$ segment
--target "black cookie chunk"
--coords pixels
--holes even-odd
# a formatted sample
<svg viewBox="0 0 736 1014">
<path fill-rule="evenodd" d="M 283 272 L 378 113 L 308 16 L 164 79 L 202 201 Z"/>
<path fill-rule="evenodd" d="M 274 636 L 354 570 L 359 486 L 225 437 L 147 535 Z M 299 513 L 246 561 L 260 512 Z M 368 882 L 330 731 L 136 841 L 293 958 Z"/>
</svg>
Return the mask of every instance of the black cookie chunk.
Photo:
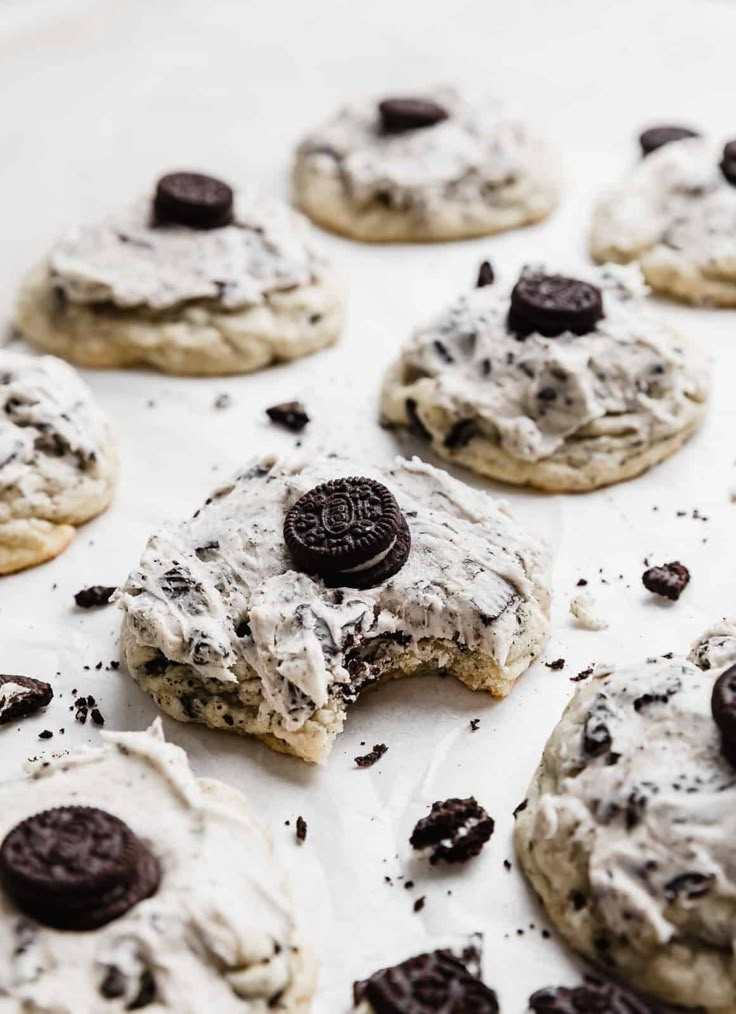
<svg viewBox="0 0 736 1014">
<path fill-rule="evenodd" d="M 711 709 L 713 718 L 721 734 L 721 747 L 723 755 L 728 759 L 730 763 L 736 766 L 736 664 L 723 671 L 714 684 L 711 699 Z"/>
<path fill-rule="evenodd" d="M 375 1014 L 498 1014 L 499 1006 L 495 992 L 469 971 L 463 963 L 446 950 L 438 950 L 410 958 L 392 967 L 379 970 L 368 979 L 354 984 L 354 1004 L 366 1001 Z"/>
<path fill-rule="evenodd" d="M 305 572 L 320 575 L 328 585 L 367 588 L 380 584 L 399 571 L 408 558 L 411 542 L 408 525 L 392 493 L 376 480 L 360 477 L 350 477 L 330 481 L 316 487 L 301 497 L 287 513 L 284 526 L 284 539 L 296 566 Z"/>
<path fill-rule="evenodd" d="M 642 154 L 645 157 L 661 147 L 678 140 L 700 136 L 699 133 L 689 128 L 678 126 L 666 125 L 652 127 L 642 132 L 639 138 Z"/>
<path fill-rule="evenodd" d="M 53 697 L 53 690 L 48 683 L 29 677 L 13 675 L 0 674 L 0 725 L 30 716 L 47 706 Z"/>
<path fill-rule="evenodd" d="M 108 586 L 96 585 L 88 588 L 82 589 L 74 595 L 75 602 L 78 607 L 86 609 L 101 607 L 107 605 L 116 589 L 114 586 Z"/>
<path fill-rule="evenodd" d="M 726 180 L 732 185 L 736 185 L 736 140 L 732 140 L 727 142 L 724 146 L 721 162 L 719 163 L 721 171 Z"/>
<path fill-rule="evenodd" d="M 486 260 L 481 263 L 478 274 L 476 285 L 478 288 L 487 286 L 493 284 L 495 279 L 494 271 L 490 262 Z"/>
<path fill-rule="evenodd" d="M 450 117 L 448 111 L 438 103 L 429 100 L 407 97 L 392 97 L 379 102 L 378 107 L 382 128 L 385 133 L 395 134 L 417 129 L 430 127 Z"/>
<path fill-rule="evenodd" d="M 293 401 L 280 404 L 267 408 L 266 413 L 271 421 L 281 425 L 293 432 L 301 432 L 310 421 L 310 418 L 303 404 L 297 401 Z"/>
<path fill-rule="evenodd" d="M 86 930 L 97 928 L 123 915 L 137 903 L 153 894 L 158 888 L 161 874 L 158 862 L 145 844 L 118 818 L 95 807 L 69 806 L 47 810 L 27 818 L 9 832 L 0 846 L 0 881 L 7 893 L 21 910 L 42 924 L 61 929 Z"/>
<path fill-rule="evenodd" d="M 529 1007 L 536 1014 L 664 1014 L 667 1009 L 654 1001 L 639 995 L 629 989 L 618 984 L 595 976 L 586 976 L 584 984 L 576 987 L 547 987 L 536 992 L 529 998 Z"/>
<path fill-rule="evenodd" d="M 176 224 L 198 229 L 211 229 L 225 226 L 232 221 L 234 196 L 229 185 L 213 177 L 193 172 L 175 172 L 163 176 L 158 182 L 154 199 L 154 217 L 157 224 Z"/>
<path fill-rule="evenodd" d="M 522 338 L 536 332 L 549 338 L 568 332 L 580 335 L 591 332 L 603 315 L 602 295 L 598 288 L 586 282 L 559 275 L 548 275 L 533 271 L 525 270 L 512 290 L 508 322 L 512 331 Z"/>
<path fill-rule="evenodd" d="M 679 562 L 675 561 L 661 566 L 650 567 L 642 574 L 642 581 L 646 589 L 657 595 L 668 598 L 672 601 L 677 601 L 689 582 L 690 576 L 688 569 Z"/>
<path fill-rule="evenodd" d="M 495 822 L 473 796 L 466 799 L 452 798 L 434 803 L 428 816 L 418 821 L 410 838 L 410 844 L 416 849 L 431 848 L 430 862 L 433 866 L 440 861 L 451 863 L 462 863 L 479 854 L 485 844 L 493 834 Z"/>
</svg>

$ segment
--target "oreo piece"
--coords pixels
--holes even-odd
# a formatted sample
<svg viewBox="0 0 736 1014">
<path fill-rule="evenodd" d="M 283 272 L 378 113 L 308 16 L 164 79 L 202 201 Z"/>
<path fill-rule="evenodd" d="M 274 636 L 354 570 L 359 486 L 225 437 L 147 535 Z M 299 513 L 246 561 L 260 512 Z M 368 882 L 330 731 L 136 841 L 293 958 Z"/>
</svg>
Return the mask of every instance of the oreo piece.
<svg viewBox="0 0 736 1014">
<path fill-rule="evenodd" d="M 348 477 L 329 481 L 314 488 L 299 499 L 287 513 L 284 525 L 284 539 L 296 566 L 304 572 L 320 575 L 328 586 L 345 586 L 365 589 L 376 586 L 395 574 L 405 563 L 411 547 L 411 537 L 407 523 L 393 495 L 385 486 L 373 479 L 361 477 Z"/>
<path fill-rule="evenodd" d="M 431 848 L 430 864 L 434 865 L 440 861 L 451 863 L 462 863 L 479 854 L 485 844 L 493 834 L 495 822 L 473 796 L 466 799 L 452 798 L 434 803 L 428 816 L 418 821 L 410 838 L 410 843 L 414 849 Z"/>
<path fill-rule="evenodd" d="M 229 185 L 213 177 L 193 172 L 175 172 L 163 176 L 158 182 L 153 204 L 154 217 L 157 224 L 176 224 L 204 230 L 225 226 L 232 221 L 234 197 Z"/>
<path fill-rule="evenodd" d="M 529 1007 L 536 1014 L 607 1014 L 664 1014 L 669 1009 L 618 984 L 595 976 L 587 975 L 583 984 L 576 987 L 547 987 L 536 992 L 529 998 Z"/>
<path fill-rule="evenodd" d="M 711 709 L 713 718 L 721 734 L 721 747 L 723 755 L 728 759 L 730 763 L 736 766 L 736 664 L 724 671 L 714 683 L 711 699 Z"/>
<path fill-rule="evenodd" d="M 643 132 L 638 136 L 643 158 L 654 151 L 670 143 L 688 138 L 699 137 L 699 133 L 689 128 L 669 125 L 651 127 Z"/>
<path fill-rule="evenodd" d="M 366 1001 L 374 1014 L 469 1014 L 498 1014 L 499 1006 L 495 992 L 469 971 L 467 967 L 447 950 L 438 950 L 410 958 L 392 967 L 379 970 L 368 979 L 354 984 L 353 993 L 355 1005 Z"/>
<path fill-rule="evenodd" d="M 598 288 L 586 282 L 559 275 L 549 275 L 525 269 L 512 291 L 508 322 L 510 329 L 522 339 L 535 332 L 548 337 L 554 337 L 566 332 L 582 335 L 591 332 L 603 315 L 602 295 Z"/>
<path fill-rule="evenodd" d="M 48 683 L 29 677 L 13 675 L 0 674 L 0 725 L 33 715 L 40 710 L 48 705 L 53 697 L 53 690 Z"/>
<path fill-rule="evenodd" d="M 679 562 L 675 561 L 661 566 L 650 567 L 642 574 L 642 581 L 645 587 L 653 593 L 673 601 L 677 601 L 690 580 L 689 570 Z"/>
<path fill-rule="evenodd" d="M 161 874 L 158 862 L 148 848 L 122 820 L 94 807 L 68 806 L 47 810 L 27 818 L 9 832 L 0 846 L 0 883 L 21 911 L 45 925 L 60 929 L 87 930 L 98 928 L 123 915 L 137 903 L 156 892 Z"/>
<path fill-rule="evenodd" d="M 486 260 L 481 263 L 478 274 L 476 285 L 476 287 L 484 287 L 493 284 L 495 279 L 494 271 L 490 262 Z"/>
<path fill-rule="evenodd" d="M 276 405 L 266 409 L 266 413 L 271 421 L 281 425 L 293 432 L 300 432 L 310 422 L 310 418 L 303 404 L 297 401 L 293 401 Z"/>
<path fill-rule="evenodd" d="M 378 107 L 382 128 L 385 133 L 394 134 L 430 127 L 449 118 L 449 112 L 439 104 L 430 100 L 407 97 L 392 97 L 379 102 Z"/>
<path fill-rule="evenodd" d="M 736 185 L 736 140 L 732 140 L 727 142 L 724 146 L 721 162 L 720 161 L 719 166 L 724 177 L 730 184 Z"/>
<path fill-rule="evenodd" d="M 106 586 L 96 585 L 85 589 L 82 589 L 73 596 L 77 607 L 86 609 L 101 607 L 107 605 L 116 589 L 114 586 Z"/>
</svg>

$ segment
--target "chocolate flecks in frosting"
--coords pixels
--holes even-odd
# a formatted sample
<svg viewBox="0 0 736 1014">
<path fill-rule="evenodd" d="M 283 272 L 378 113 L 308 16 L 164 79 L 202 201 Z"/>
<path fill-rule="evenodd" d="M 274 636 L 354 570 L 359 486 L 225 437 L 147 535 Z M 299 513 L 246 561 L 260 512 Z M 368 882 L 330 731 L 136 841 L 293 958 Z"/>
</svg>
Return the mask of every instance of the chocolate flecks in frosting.
<svg viewBox="0 0 736 1014">
<path fill-rule="evenodd" d="M 403 350 L 384 392 L 384 414 L 409 426 L 416 433 L 441 444 L 455 425 L 472 419 L 478 435 L 523 462 L 542 461 L 563 450 L 568 440 L 618 436 L 633 448 L 663 440 L 679 430 L 692 403 L 704 402 L 707 390 L 706 370 L 688 358 L 668 325 L 648 304 L 639 268 L 611 266 L 586 272 L 585 281 L 602 299 L 603 314 L 584 335 L 563 332 L 554 338 L 531 332 L 521 342 L 507 325 L 510 303 L 510 290 L 499 282 L 472 290 L 433 320 L 416 331 Z M 546 273 L 534 267 L 535 277 Z"/>
<path fill-rule="evenodd" d="M 451 863 L 463 863 L 478 855 L 493 833 L 495 822 L 473 796 L 467 799 L 453 798 L 433 803 L 429 815 L 417 822 L 410 839 L 410 843 L 414 849 L 421 850 L 430 849 L 430 862 L 433 866 L 440 861 Z"/>
</svg>

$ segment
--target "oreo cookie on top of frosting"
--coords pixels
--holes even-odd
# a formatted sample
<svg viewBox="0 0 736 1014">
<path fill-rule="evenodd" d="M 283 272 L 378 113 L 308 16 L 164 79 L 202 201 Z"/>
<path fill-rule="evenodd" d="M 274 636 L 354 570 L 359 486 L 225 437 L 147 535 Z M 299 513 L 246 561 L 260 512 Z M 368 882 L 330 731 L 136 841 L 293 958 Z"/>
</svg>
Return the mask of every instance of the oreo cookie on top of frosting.
<svg viewBox="0 0 736 1014">
<path fill-rule="evenodd" d="M 450 672 L 470 687 L 504 697 L 544 646 L 548 633 L 549 587 L 548 561 L 544 548 L 512 519 L 506 505 L 417 460 L 397 460 L 389 468 L 363 467 L 332 454 L 307 461 L 264 458 L 215 492 L 190 520 L 153 534 L 140 563 L 116 594 L 123 609 L 122 654 L 130 674 L 166 712 L 179 719 L 258 737 L 275 749 L 317 762 L 325 760 L 343 724 L 349 706 L 368 685 L 419 671 Z"/>
<path fill-rule="evenodd" d="M 704 633 L 686 658 L 669 655 L 617 670 L 584 686 L 573 698 L 549 740 L 524 807 L 517 812 L 516 843 L 520 862 L 558 930 L 570 945 L 614 976 L 663 1001 L 689 1008 L 730 1011 L 736 1004 L 736 969 L 733 926 L 736 915 L 736 862 L 733 845 L 736 817 L 736 626 L 725 622 Z"/>
<path fill-rule="evenodd" d="M 194 779 L 182 749 L 164 742 L 159 720 L 147 732 L 103 733 L 102 748 L 82 748 L 57 759 L 40 759 L 30 766 L 29 778 L 5 783 L 0 789 L 0 993 L 9 1010 L 34 1014 L 92 1014 L 147 1009 L 174 1014 L 198 1014 L 204 995 L 214 1011 L 230 1014 L 276 1010 L 294 1013 L 307 1011 L 314 985 L 313 958 L 300 946 L 282 873 L 273 856 L 267 835 L 241 794 L 217 781 Z"/>
<path fill-rule="evenodd" d="M 42 265 L 31 272 L 21 290 L 17 310 L 17 327 L 30 342 L 88 367 L 151 365 L 167 372 L 204 375 L 249 372 L 277 361 L 294 359 L 334 342 L 341 327 L 341 297 L 329 263 L 312 246 L 304 221 L 287 207 L 246 189 L 235 190 L 223 180 L 195 172 L 173 172 L 160 177 L 150 193 L 100 222 L 75 228 L 54 244 Z"/>
<path fill-rule="evenodd" d="M 703 417 L 707 395 L 707 373 L 703 357 L 647 304 L 647 290 L 637 269 L 609 265 L 570 276 L 536 266 L 525 267 L 512 286 L 493 280 L 493 272 L 484 271 L 476 287 L 414 333 L 385 379 L 381 402 L 382 419 L 389 425 L 408 428 L 441 456 L 496 479 L 554 491 L 584 491 L 633 477 L 677 450 L 695 430 Z"/>
<path fill-rule="evenodd" d="M 594 210 L 591 233 L 591 252 L 598 262 L 638 263 L 647 281 L 654 290 L 687 302 L 729 306 L 736 306 L 736 141 L 705 138 L 686 127 L 653 127 L 641 133 L 640 142 L 644 157 L 628 170 L 621 182 L 609 188 L 600 198 Z"/>
<path fill-rule="evenodd" d="M 557 204 L 559 188 L 558 160 L 547 144 L 494 101 L 471 102 L 452 88 L 438 88 L 418 93 L 365 99 L 344 107 L 328 121 L 308 134 L 296 149 L 292 175 L 293 202 L 320 225 L 353 238 L 368 241 L 425 241 L 464 238 L 522 226 L 546 217 Z"/>
</svg>

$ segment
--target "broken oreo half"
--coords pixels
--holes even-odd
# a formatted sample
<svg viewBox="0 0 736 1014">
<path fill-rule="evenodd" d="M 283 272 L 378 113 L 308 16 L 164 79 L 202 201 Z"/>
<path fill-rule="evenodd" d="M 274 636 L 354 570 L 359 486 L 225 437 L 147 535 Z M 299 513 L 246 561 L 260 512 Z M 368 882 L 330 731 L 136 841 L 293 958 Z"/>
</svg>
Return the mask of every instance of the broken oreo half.
<svg viewBox="0 0 736 1014">
<path fill-rule="evenodd" d="M 24 820 L 8 833 L 0 846 L 0 882 L 21 911 L 45 925 L 60 929 L 87 930 L 98 928 L 123 915 L 136 904 L 156 892 L 161 877 L 159 863 L 148 848 L 123 821 L 107 812 L 93 807 L 67 806 L 43 811 Z"/>
<path fill-rule="evenodd" d="M 163 176 L 158 182 L 154 199 L 154 217 L 157 224 L 176 224 L 204 230 L 225 226 L 232 221 L 234 197 L 230 186 L 217 178 L 194 172 L 175 172 Z"/>
<path fill-rule="evenodd" d="M 455 798 L 434 802 L 428 815 L 417 822 L 410 838 L 410 843 L 414 849 L 430 849 L 430 864 L 434 865 L 440 861 L 451 863 L 462 863 L 479 854 L 485 844 L 492 836 L 495 826 L 495 822 L 473 796 L 466 799 Z"/>
<path fill-rule="evenodd" d="M 547 337 L 554 337 L 567 332 L 582 335 L 591 332 L 604 315 L 601 291 L 595 286 L 586 282 L 560 275 L 550 275 L 528 269 L 523 271 L 512 291 L 508 319 L 509 328 L 519 337 L 524 338 L 535 332 Z"/>
<path fill-rule="evenodd" d="M 434 101 L 409 97 L 392 97 L 379 102 L 378 107 L 382 128 L 385 133 L 395 134 L 417 129 L 430 127 L 448 118 L 449 114 L 446 109 Z"/>
<path fill-rule="evenodd" d="M 686 127 L 671 125 L 663 125 L 650 128 L 642 132 L 639 137 L 639 141 L 643 157 L 670 143 L 681 140 L 700 136 L 698 132 Z"/>
<path fill-rule="evenodd" d="M 689 582 L 690 574 L 686 566 L 677 561 L 651 567 L 642 574 L 642 582 L 648 591 L 673 601 L 677 601 Z"/>
<path fill-rule="evenodd" d="M 12 721 L 30 716 L 48 705 L 53 697 L 53 690 L 48 683 L 30 677 L 15 675 L 0 674 L 0 725 L 8 723 Z"/>
<path fill-rule="evenodd" d="M 329 586 L 345 586 L 365 589 L 378 585 L 399 571 L 408 557 L 411 545 L 411 537 L 407 523 L 392 493 L 377 480 L 361 477 L 348 477 L 329 481 L 316 487 L 301 497 L 287 513 L 284 525 L 284 539 L 296 566 L 303 572 L 320 575 Z"/>
<path fill-rule="evenodd" d="M 353 992 L 356 1005 L 366 1000 L 374 1014 L 471 1014 L 498 1014 L 499 1006 L 495 992 L 469 971 L 467 967 L 447 950 L 438 950 L 410 958 L 392 967 L 379 970 L 366 980 L 355 983 Z"/>
</svg>

